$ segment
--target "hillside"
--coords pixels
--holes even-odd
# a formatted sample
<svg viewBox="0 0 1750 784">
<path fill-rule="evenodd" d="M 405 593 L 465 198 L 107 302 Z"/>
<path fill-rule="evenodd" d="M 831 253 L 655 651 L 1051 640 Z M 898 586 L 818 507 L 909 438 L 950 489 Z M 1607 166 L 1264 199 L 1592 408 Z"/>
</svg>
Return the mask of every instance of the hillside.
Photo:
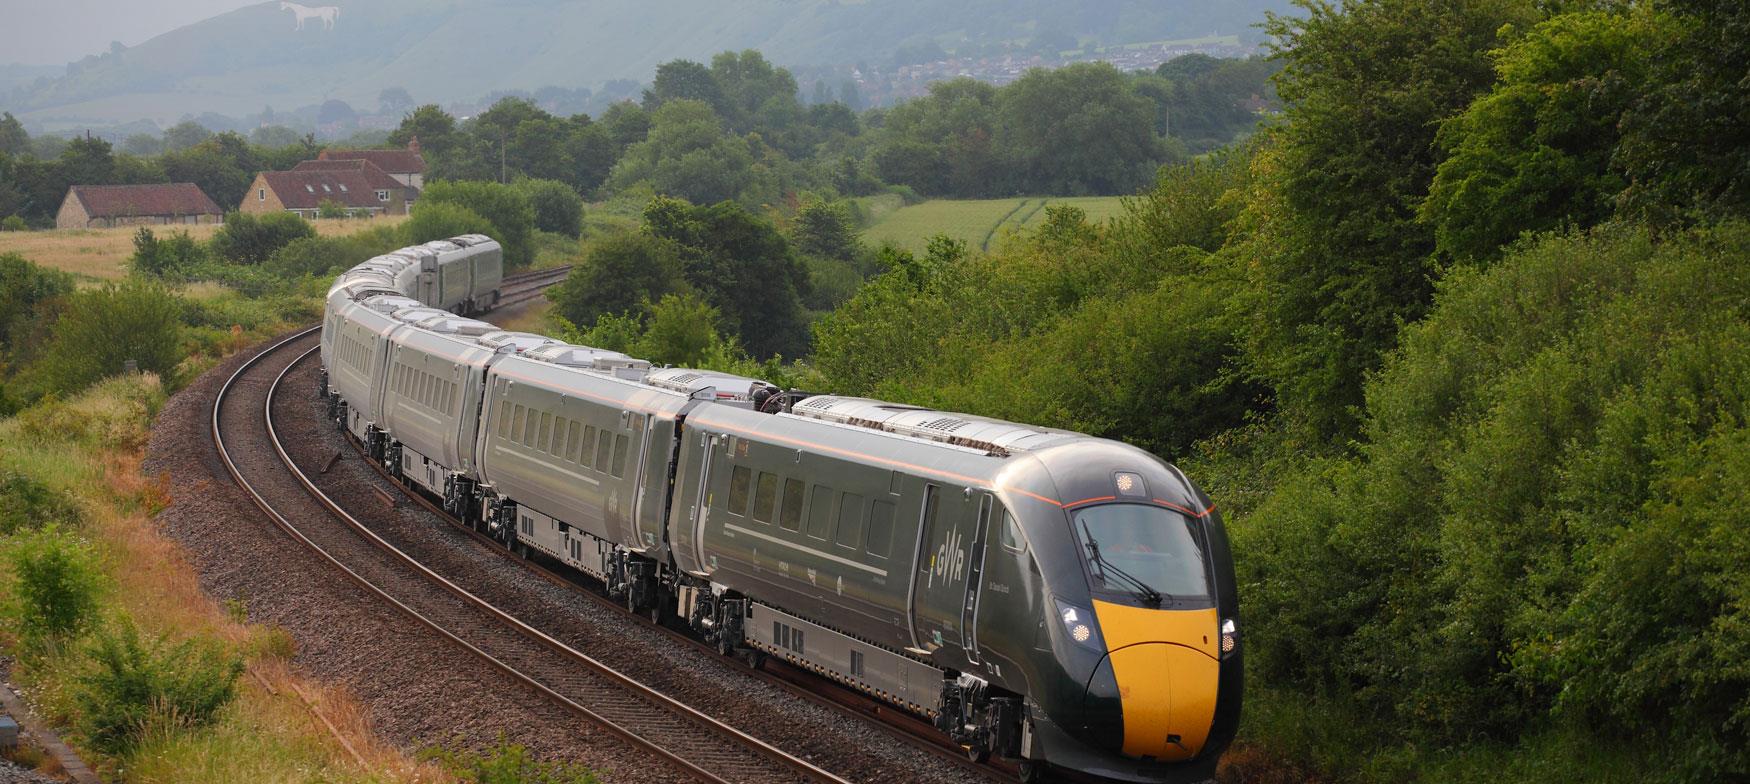
<svg viewBox="0 0 1750 784">
<path fill-rule="evenodd" d="M 951 51 L 1030 40 L 1047 31 L 1056 39 L 1108 45 L 1220 34 L 1255 41 L 1265 10 L 1286 10 L 1283 0 L 1242 0 L 1214 5 L 1184 0 L 1050 3 L 1043 0 L 976 0 L 947 4 L 925 0 L 752 0 L 731 4 L 697 0 L 675 0 L 655 5 L 624 0 L 571 3 L 554 0 L 349 0 L 331 30 L 315 19 L 295 31 L 293 15 L 274 1 L 251 6 L 166 33 L 138 46 L 80 60 L 62 77 L 0 95 L 5 108 L 38 121 L 115 121 L 149 117 L 162 123 L 189 113 L 245 114 L 269 105 L 284 110 L 335 98 L 370 108 L 383 88 L 404 86 L 419 102 L 469 100 L 495 90 L 598 86 L 616 79 L 647 80 L 658 63 L 681 57 L 705 60 L 718 51 L 757 48 L 781 66 L 887 64 L 899 48 L 934 44 Z"/>
</svg>

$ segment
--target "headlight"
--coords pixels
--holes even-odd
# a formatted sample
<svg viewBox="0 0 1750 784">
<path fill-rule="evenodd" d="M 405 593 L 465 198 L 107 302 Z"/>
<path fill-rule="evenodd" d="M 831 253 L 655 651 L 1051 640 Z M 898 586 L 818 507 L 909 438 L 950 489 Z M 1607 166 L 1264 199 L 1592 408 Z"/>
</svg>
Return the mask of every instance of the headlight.
<svg viewBox="0 0 1750 784">
<path fill-rule="evenodd" d="M 1069 639 L 1073 642 L 1094 651 L 1104 652 L 1105 648 L 1093 612 L 1087 609 L 1068 604 L 1060 600 L 1055 600 L 1059 618 Z"/>
<path fill-rule="evenodd" d="M 1235 619 L 1229 618 L 1222 621 L 1220 639 L 1220 650 L 1223 657 L 1229 655 L 1237 650 L 1238 639 L 1237 624 Z"/>
</svg>

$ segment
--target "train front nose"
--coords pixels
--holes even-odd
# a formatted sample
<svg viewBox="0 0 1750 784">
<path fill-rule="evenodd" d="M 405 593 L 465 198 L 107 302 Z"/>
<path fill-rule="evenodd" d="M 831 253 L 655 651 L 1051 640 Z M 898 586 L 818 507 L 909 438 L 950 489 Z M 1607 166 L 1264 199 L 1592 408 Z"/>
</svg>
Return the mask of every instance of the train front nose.
<svg viewBox="0 0 1750 784">
<path fill-rule="evenodd" d="M 1090 717 L 1106 713 L 1108 726 L 1121 724 L 1121 741 L 1109 736 L 1102 739 L 1129 757 L 1173 762 L 1194 758 L 1207 742 L 1216 712 L 1220 672 L 1217 611 L 1213 609 L 1183 611 L 1142 608 L 1095 601 L 1095 610 L 1108 650 L 1088 682 L 1084 706 Z"/>
</svg>

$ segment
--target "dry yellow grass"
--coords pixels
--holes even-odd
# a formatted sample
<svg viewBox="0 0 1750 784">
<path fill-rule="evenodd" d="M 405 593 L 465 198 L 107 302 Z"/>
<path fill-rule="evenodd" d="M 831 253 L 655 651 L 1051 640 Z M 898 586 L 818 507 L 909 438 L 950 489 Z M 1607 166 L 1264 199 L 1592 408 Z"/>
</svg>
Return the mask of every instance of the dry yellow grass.
<svg viewBox="0 0 1750 784">
<path fill-rule="evenodd" d="M 133 252 L 133 239 L 138 227 L 119 227 L 106 229 L 62 229 L 22 232 L 0 232 L 0 254 L 17 253 L 37 264 L 67 271 L 88 280 L 115 280 L 127 275 L 126 264 Z M 368 220 L 317 220 L 312 222 L 321 236 L 341 236 L 368 228 L 405 220 L 405 216 L 386 216 Z M 152 227 L 156 232 L 185 231 L 197 239 L 206 240 L 218 229 L 218 224 L 189 226 L 183 225 Z"/>
</svg>

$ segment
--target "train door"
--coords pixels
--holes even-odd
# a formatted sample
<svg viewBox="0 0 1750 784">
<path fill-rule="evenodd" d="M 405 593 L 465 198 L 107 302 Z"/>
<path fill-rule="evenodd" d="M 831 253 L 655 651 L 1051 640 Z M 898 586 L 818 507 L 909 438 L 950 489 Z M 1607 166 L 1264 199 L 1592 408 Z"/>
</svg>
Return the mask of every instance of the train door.
<svg viewBox="0 0 1750 784">
<path fill-rule="evenodd" d="M 980 599 L 987 538 L 989 531 L 993 499 L 988 494 L 980 494 L 978 511 L 972 534 L 972 544 L 969 552 L 966 576 L 965 596 L 961 613 L 962 644 L 969 662 L 979 663 L 977 635 L 977 616 Z"/>
<path fill-rule="evenodd" d="M 914 648 L 931 653 L 947 647 L 950 655 L 938 662 L 951 666 L 959 661 L 952 653 L 965 647 L 960 626 L 966 594 L 966 580 L 971 561 L 969 549 L 974 538 L 970 495 L 948 492 L 935 485 L 927 485 L 921 510 L 919 546 L 909 594 L 910 621 Z"/>
<path fill-rule="evenodd" d="M 718 434 L 703 434 L 704 448 L 701 456 L 696 498 L 693 507 L 688 513 L 692 526 L 694 557 L 700 570 L 708 573 L 712 570 L 705 548 L 705 528 L 711 495 L 710 484 L 712 473 L 711 469 L 720 439 Z"/>
<path fill-rule="evenodd" d="M 637 455 L 634 464 L 632 512 L 630 516 L 637 540 L 649 549 L 658 549 L 663 539 L 659 515 L 649 514 L 648 507 L 653 503 L 659 510 L 661 506 L 660 494 L 665 488 L 666 480 L 652 489 L 652 477 L 649 469 L 655 420 L 647 413 L 633 420 L 637 446 Z M 652 554 L 662 560 L 666 560 L 666 553 Z M 658 495 L 653 499 L 648 497 L 653 491 Z"/>
</svg>

